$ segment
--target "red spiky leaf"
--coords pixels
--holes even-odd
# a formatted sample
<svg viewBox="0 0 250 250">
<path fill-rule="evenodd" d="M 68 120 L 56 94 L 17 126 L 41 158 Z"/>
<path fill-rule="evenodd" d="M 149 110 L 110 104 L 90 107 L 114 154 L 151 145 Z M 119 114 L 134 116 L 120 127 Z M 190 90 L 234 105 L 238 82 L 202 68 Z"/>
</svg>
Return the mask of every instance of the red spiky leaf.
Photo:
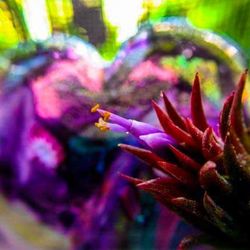
<svg viewBox="0 0 250 250">
<path fill-rule="evenodd" d="M 250 245 L 249 235 L 250 201 L 250 193 L 249 189 L 250 183 L 250 133 L 243 121 L 242 108 L 242 97 L 247 71 L 241 77 L 237 90 L 230 95 L 226 100 L 220 115 L 219 126 L 220 138 L 208 124 L 205 117 L 201 100 L 200 85 L 198 75 L 195 77 L 191 100 L 191 108 L 192 120 L 188 118 L 184 118 L 178 114 L 164 93 L 163 96 L 167 113 L 163 110 L 153 101 L 153 106 L 156 112 L 158 118 L 165 132 L 176 140 L 174 145 L 168 145 L 167 158 L 161 153 L 161 157 L 150 151 L 141 150 L 128 148 L 128 151 L 138 156 L 169 176 L 165 179 L 159 178 L 151 181 L 143 182 L 136 180 L 131 180 L 140 188 L 151 193 L 156 199 L 194 225 L 220 240 L 221 238 L 231 240 L 234 245 L 240 243 L 245 247 Z"/>
<path fill-rule="evenodd" d="M 169 163 L 165 161 L 160 161 L 156 163 L 158 165 L 155 167 L 161 170 L 167 174 L 171 175 L 173 177 L 177 180 L 186 185 L 193 188 L 194 187 L 197 185 L 197 181 L 194 175 L 181 168 L 174 164 Z"/>
<path fill-rule="evenodd" d="M 179 150 L 175 147 L 171 145 L 169 145 L 169 148 L 173 153 L 176 157 L 179 164 L 185 168 L 189 169 L 193 171 L 196 171 L 200 169 L 201 168 L 201 164 L 198 163 L 190 157 L 184 153 Z"/>
<path fill-rule="evenodd" d="M 203 208 L 199 202 L 195 200 L 188 199 L 184 197 L 177 197 L 172 199 L 172 203 L 181 209 L 191 214 L 204 219 L 205 217 L 204 209 Z"/>
<path fill-rule="evenodd" d="M 196 146 L 191 136 L 186 132 L 174 124 L 174 123 L 169 117 L 159 106 L 159 105 L 152 101 L 153 106 L 156 112 L 158 118 L 165 132 L 169 134 L 178 141 L 181 142 L 183 142 L 190 146 L 194 147 Z"/>
<path fill-rule="evenodd" d="M 118 145 L 124 150 L 128 152 L 133 154 L 146 163 L 164 172 L 165 173 L 170 175 L 182 183 L 192 187 L 197 183 L 193 175 L 182 169 L 174 164 L 165 161 L 161 158 L 152 152 L 151 151 L 132 146 L 123 144 Z"/>
<path fill-rule="evenodd" d="M 210 222 L 205 210 L 204 209 L 202 205 L 198 201 L 186 198 L 187 197 L 176 197 L 178 198 L 174 198 L 170 201 L 173 203 L 171 204 L 175 206 L 175 211 L 187 221 L 200 228 L 201 228 L 205 231 L 216 232 L 218 231 L 214 225 Z"/>
<path fill-rule="evenodd" d="M 149 150 L 144 149 L 137 147 L 125 144 L 119 144 L 119 147 L 128 152 L 136 156 L 144 162 L 148 164 L 149 165 L 153 166 L 157 166 L 157 162 L 159 161 L 163 161 L 164 160 Z"/>
<path fill-rule="evenodd" d="M 222 149 L 218 143 L 216 142 L 215 137 L 215 136 L 211 127 L 208 127 L 205 131 L 203 135 L 202 144 L 202 151 L 205 158 L 209 160 L 210 159 L 215 159 L 222 153 Z"/>
<path fill-rule="evenodd" d="M 192 247 L 197 247 L 197 246 L 205 244 L 206 245 L 212 242 L 211 241 L 215 242 L 214 241 L 214 239 L 209 237 L 205 234 L 202 234 L 198 235 L 190 235 L 183 238 L 179 244 L 177 250 L 188 250 L 194 248 Z"/>
<path fill-rule="evenodd" d="M 241 141 L 237 135 L 236 135 L 235 131 L 231 128 L 228 129 L 231 142 L 234 147 L 235 150 L 237 154 L 247 154 L 247 152 L 244 146 L 241 142 Z"/>
<path fill-rule="evenodd" d="M 203 135 L 204 133 L 195 126 L 191 120 L 192 119 L 186 118 L 186 123 L 187 129 L 190 134 L 198 147 L 201 147 Z"/>
<path fill-rule="evenodd" d="M 220 114 L 219 125 L 219 129 L 221 137 L 223 140 L 224 142 L 227 132 L 228 132 L 230 123 L 229 122 L 229 116 L 231 108 L 233 101 L 234 95 L 234 91 L 226 100 L 223 106 L 223 108 Z"/>
<path fill-rule="evenodd" d="M 234 229 L 233 231 L 234 223 L 232 217 L 222 208 L 216 204 L 216 202 L 205 192 L 203 200 L 203 203 L 204 207 L 209 215 L 210 220 L 214 223 L 213 224 L 217 226 L 220 230 L 228 235 L 232 235 L 233 237 Z"/>
<path fill-rule="evenodd" d="M 128 181 L 130 183 L 134 185 L 137 185 L 145 181 L 143 181 L 143 180 L 129 176 L 119 172 L 118 175 L 119 173 L 119 177 L 120 176 L 124 179 Z"/>
<path fill-rule="evenodd" d="M 230 195 L 232 192 L 232 187 L 230 183 L 222 176 L 219 174 L 216 168 L 217 167 L 215 163 L 211 161 L 209 161 L 205 163 L 200 170 L 199 175 L 199 180 L 201 187 L 205 190 L 207 190 L 212 193 L 219 192 L 223 192 L 223 194 Z"/>
<path fill-rule="evenodd" d="M 183 186 L 178 181 L 171 178 L 167 178 L 161 177 L 162 178 L 158 178 L 147 181 L 145 181 L 137 185 L 137 187 L 154 195 L 157 195 L 162 198 L 163 202 L 165 199 L 169 201 L 173 198 L 175 198 L 181 196 L 186 196 L 187 194 L 187 190 L 185 190 Z"/>
<path fill-rule="evenodd" d="M 174 107 L 172 105 L 168 98 L 164 92 L 162 92 L 162 94 L 166 110 L 170 118 L 174 123 L 177 126 L 183 130 L 186 131 L 186 125 L 183 119 L 178 113 Z"/>
<path fill-rule="evenodd" d="M 236 184 L 240 182 L 239 169 L 241 168 L 240 163 L 237 158 L 237 154 L 234 147 L 232 143 L 231 137 L 229 131 L 226 136 L 225 141 L 223 156 L 223 161 L 226 172 L 227 170 L 227 174 L 232 182 L 232 183 Z"/>
<path fill-rule="evenodd" d="M 201 130 L 201 131 L 205 131 L 205 130 L 208 126 L 208 125 L 204 112 L 201 98 L 200 83 L 198 73 L 196 73 L 195 78 L 193 84 L 191 96 L 191 114 L 192 120 L 195 126 Z"/>
<path fill-rule="evenodd" d="M 236 91 L 234 95 L 230 112 L 229 116 L 230 120 L 230 124 L 237 134 L 241 139 L 246 130 L 246 127 L 243 119 L 242 108 L 242 99 L 243 91 L 245 86 L 247 75 L 247 69 L 241 76 L 239 83 L 238 83 Z"/>
</svg>

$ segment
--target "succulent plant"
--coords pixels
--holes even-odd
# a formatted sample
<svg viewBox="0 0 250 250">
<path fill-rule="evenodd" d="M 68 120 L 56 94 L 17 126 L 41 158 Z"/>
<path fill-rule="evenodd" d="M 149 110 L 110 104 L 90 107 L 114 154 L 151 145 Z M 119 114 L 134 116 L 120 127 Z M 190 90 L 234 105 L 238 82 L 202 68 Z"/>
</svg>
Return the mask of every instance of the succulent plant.
<svg viewBox="0 0 250 250">
<path fill-rule="evenodd" d="M 179 246 L 180 250 L 193 244 L 209 241 L 209 243 L 220 244 L 241 247 L 249 246 L 250 232 L 248 227 L 250 220 L 250 142 L 249 131 L 246 122 L 247 118 L 243 110 L 242 97 L 247 75 L 247 69 L 242 75 L 235 91 L 226 99 L 219 117 L 218 132 L 215 126 L 210 126 L 205 114 L 202 102 L 199 77 L 197 72 L 194 80 L 191 95 L 191 112 L 188 118 L 180 116 L 167 97 L 163 92 L 163 99 L 165 106 L 165 110 L 153 101 L 153 106 L 163 130 L 159 130 L 148 124 L 122 118 L 102 110 L 98 110 L 103 117 L 97 125 L 112 130 L 129 132 L 141 140 L 150 149 L 145 149 L 123 144 L 119 146 L 124 150 L 138 157 L 152 167 L 162 172 L 159 177 L 148 180 L 138 179 L 123 175 L 126 178 L 140 189 L 150 193 L 159 201 L 205 233 L 196 238 L 188 237 L 182 240 Z"/>
</svg>

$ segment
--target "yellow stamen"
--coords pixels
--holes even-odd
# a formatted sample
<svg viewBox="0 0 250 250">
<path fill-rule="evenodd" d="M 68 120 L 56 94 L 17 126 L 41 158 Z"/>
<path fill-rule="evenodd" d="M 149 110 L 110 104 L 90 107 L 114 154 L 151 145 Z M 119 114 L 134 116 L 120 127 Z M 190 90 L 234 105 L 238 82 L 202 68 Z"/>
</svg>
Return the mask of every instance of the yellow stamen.
<svg viewBox="0 0 250 250">
<path fill-rule="evenodd" d="M 100 108 L 100 104 L 97 104 L 91 108 L 91 112 L 98 112 L 96 111 Z"/>
<path fill-rule="evenodd" d="M 105 122 L 106 120 L 106 123 L 109 119 L 111 115 L 110 112 L 108 112 L 106 111 L 103 116 Z"/>
<path fill-rule="evenodd" d="M 103 119 L 104 118 L 99 118 L 98 122 L 94 124 L 96 125 L 95 126 L 99 129 L 104 132 L 109 130 L 109 128 L 107 124 Z"/>
</svg>

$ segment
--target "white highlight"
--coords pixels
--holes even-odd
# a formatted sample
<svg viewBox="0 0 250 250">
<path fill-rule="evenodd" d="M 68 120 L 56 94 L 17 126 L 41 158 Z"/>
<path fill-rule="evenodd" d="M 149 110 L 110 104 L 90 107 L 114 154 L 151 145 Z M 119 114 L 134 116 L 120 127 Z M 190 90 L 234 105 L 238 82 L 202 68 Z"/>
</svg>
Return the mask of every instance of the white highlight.
<svg viewBox="0 0 250 250">
<path fill-rule="evenodd" d="M 117 38 L 119 42 L 122 42 L 126 40 L 137 32 L 137 23 L 140 17 L 143 13 L 143 0 L 103 0 L 104 4 L 103 5 L 104 10 L 104 14 L 108 21 L 114 26 L 118 28 L 118 38 Z"/>
<path fill-rule="evenodd" d="M 33 157 L 38 157 L 39 160 L 49 168 L 53 169 L 57 166 L 58 162 L 57 154 L 50 143 L 43 138 L 35 138 L 30 146 L 29 151 L 29 155 L 30 159 L 35 158 Z"/>
<path fill-rule="evenodd" d="M 51 35 L 51 29 L 47 13 L 46 0 L 24 0 L 23 4 L 25 20 L 32 40 L 36 41 L 40 41 L 45 40 Z"/>
</svg>

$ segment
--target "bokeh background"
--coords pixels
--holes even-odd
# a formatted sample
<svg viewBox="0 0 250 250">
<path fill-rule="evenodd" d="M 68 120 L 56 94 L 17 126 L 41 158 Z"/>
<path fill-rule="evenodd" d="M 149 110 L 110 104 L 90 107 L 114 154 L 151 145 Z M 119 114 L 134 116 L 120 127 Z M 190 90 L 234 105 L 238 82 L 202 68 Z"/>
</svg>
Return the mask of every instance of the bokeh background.
<svg viewBox="0 0 250 250">
<path fill-rule="evenodd" d="M 230 0 L 222 0 L 220 1 L 212 0 L 117 0 L 11 0 L 0 0 L 0 51 L 2 52 L 9 48 L 16 47 L 20 42 L 29 41 L 41 41 L 50 37 L 52 33 L 56 33 L 61 32 L 67 34 L 74 34 L 88 41 L 92 44 L 97 47 L 101 54 L 104 58 L 110 60 L 114 57 L 121 43 L 137 32 L 138 26 L 142 23 L 148 21 L 155 21 L 165 17 L 174 16 L 185 16 L 194 25 L 201 28 L 209 29 L 238 42 L 248 55 L 250 54 L 249 34 L 250 28 L 250 15 L 249 17 L 250 4 L 250 0 L 242 0 L 238 1 Z"/>
<path fill-rule="evenodd" d="M 164 0 L 0 0 L 0 73 L 8 71 L 9 62 L 6 58 L 24 58 L 26 53 L 30 55 L 33 47 L 36 52 L 37 44 L 41 43 L 56 35 L 62 35 L 66 37 L 76 37 L 93 45 L 101 56 L 105 65 L 110 65 L 116 58 L 117 53 L 123 44 L 131 37 L 137 33 L 139 27 L 147 23 L 153 23 L 169 17 L 183 17 L 195 27 L 212 31 L 224 37 L 229 41 L 233 40 L 238 44 L 249 64 L 250 52 L 249 38 L 250 34 L 250 0 Z M 52 229 L 42 224 L 38 223 L 34 216 L 27 214 L 25 206 L 19 204 L 10 208 L 6 202 L 1 196 L 0 203 L 0 232 L 3 239 L 0 244 L 0 250 L 11 250 L 30 249 L 57 250 L 69 249 L 69 239 L 56 232 Z M 151 240 L 152 235 L 150 230 L 156 226 L 151 224 L 148 230 L 144 235 L 149 239 L 143 243 L 145 247 Z M 140 244 L 136 240 L 140 237 L 134 236 L 133 249 L 147 249 Z M 25 240 L 35 247 L 28 248 L 26 244 L 22 245 Z M 165 214 L 166 220 L 170 219 Z M 23 47 L 22 43 L 28 45 Z"/>
</svg>

